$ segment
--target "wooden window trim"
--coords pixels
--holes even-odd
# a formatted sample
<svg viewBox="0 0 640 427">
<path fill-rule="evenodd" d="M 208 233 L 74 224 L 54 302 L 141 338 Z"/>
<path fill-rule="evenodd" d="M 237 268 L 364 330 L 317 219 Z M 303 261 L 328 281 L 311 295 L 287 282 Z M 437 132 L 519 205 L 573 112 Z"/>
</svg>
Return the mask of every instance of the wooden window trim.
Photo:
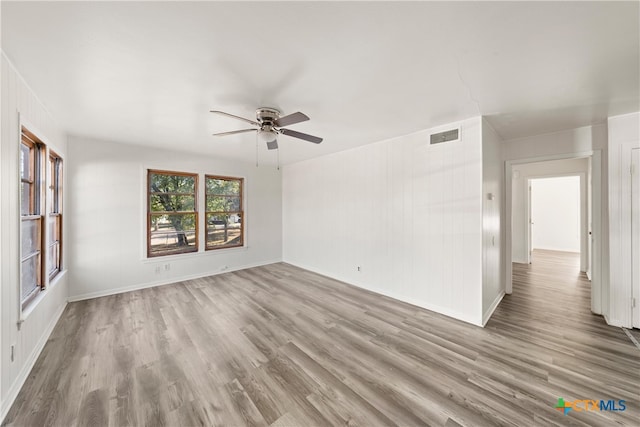
<svg viewBox="0 0 640 427">
<path fill-rule="evenodd" d="M 147 195 L 146 199 L 147 221 L 147 234 L 146 238 L 147 244 L 147 258 L 153 258 L 191 253 L 197 253 L 199 250 L 199 220 L 198 197 L 199 182 L 197 173 L 191 173 L 151 169 L 147 169 Z M 195 244 L 193 248 L 188 247 L 180 251 L 173 251 L 170 253 L 159 253 L 153 254 L 151 251 L 151 241 L 152 215 L 195 215 Z M 175 193 L 155 192 L 151 191 L 151 174 L 157 174 L 175 176 L 191 177 L 194 178 L 194 189 L 193 193 Z M 151 196 L 155 194 L 189 196 L 193 195 L 194 199 L 194 211 L 157 211 L 151 212 Z"/>
<path fill-rule="evenodd" d="M 62 195 L 63 163 L 63 159 L 52 150 L 49 153 L 50 180 L 49 187 L 51 191 L 52 201 L 51 199 L 48 214 L 48 218 L 57 218 L 54 225 L 56 228 L 54 236 L 57 234 L 57 240 L 50 241 L 47 248 L 47 257 L 51 248 L 58 247 L 57 256 L 51 262 L 55 263 L 52 269 L 50 265 L 49 276 L 50 281 L 58 275 L 63 267 L 63 218 L 62 214 L 63 206 Z"/>
<path fill-rule="evenodd" d="M 19 293 L 21 304 L 23 310 L 34 300 L 39 293 L 45 289 L 44 275 L 45 261 L 44 263 L 43 249 L 45 245 L 46 225 L 44 222 L 46 202 L 43 199 L 43 178 L 45 177 L 46 159 L 46 146 L 42 141 L 22 125 L 21 130 L 21 139 L 20 144 L 29 147 L 29 175 L 27 179 L 23 178 L 21 173 L 21 183 L 29 184 L 29 210 L 28 214 L 22 214 L 22 200 L 20 204 L 21 213 L 20 211 L 20 234 L 22 239 L 23 221 L 36 221 L 38 226 L 37 245 L 35 251 L 23 257 L 21 248 L 20 255 L 20 264 L 22 269 L 22 264 L 26 261 L 36 257 L 38 258 L 37 267 L 35 273 L 35 286 L 31 292 L 27 295 L 22 295 L 22 270 L 20 276 L 20 286 Z M 21 189 L 19 194 L 23 195 Z"/>
<path fill-rule="evenodd" d="M 32 214 L 35 210 L 35 205 L 34 201 L 35 197 L 35 164 L 36 166 L 35 157 L 37 149 L 37 144 L 23 134 L 21 140 L 21 145 L 28 147 L 29 151 L 29 172 L 28 177 L 24 178 L 21 173 L 21 183 L 28 184 L 29 186 L 29 214 Z M 21 208 L 22 210 L 22 203 Z"/>
<path fill-rule="evenodd" d="M 205 228 L 205 251 L 214 250 L 221 250 L 240 247 L 244 247 L 245 237 L 245 225 L 246 219 L 244 211 L 244 178 L 218 175 L 205 175 L 205 210 L 204 214 Z M 238 244 L 232 245 L 215 246 L 211 247 L 208 245 L 207 238 L 209 230 L 209 225 L 207 219 L 209 215 L 215 215 L 217 214 L 239 214 L 241 218 L 240 237 L 242 238 Z M 240 181 L 240 190 L 238 195 L 232 194 L 215 194 L 207 192 L 207 186 L 206 184 L 208 179 L 213 179 L 231 181 Z M 239 198 L 239 210 L 229 211 L 207 211 L 207 199 L 209 195 L 219 197 L 230 197 Z"/>
</svg>

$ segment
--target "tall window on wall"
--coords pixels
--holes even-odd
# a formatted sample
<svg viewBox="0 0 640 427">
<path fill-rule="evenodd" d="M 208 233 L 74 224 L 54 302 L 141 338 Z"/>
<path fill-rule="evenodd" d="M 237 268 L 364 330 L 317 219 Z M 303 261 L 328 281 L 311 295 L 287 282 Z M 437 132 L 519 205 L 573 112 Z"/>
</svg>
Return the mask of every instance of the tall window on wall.
<svg viewBox="0 0 640 427">
<path fill-rule="evenodd" d="M 52 279 L 61 271 L 62 247 L 62 159 L 54 152 L 50 150 L 49 157 L 49 203 L 47 227 L 48 238 L 47 261 L 49 278 Z"/>
<path fill-rule="evenodd" d="M 230 177 L 212 176 L 207 175 L 205 177 L 206 191 L 206 250 L 243 246 L 244 242 L 243 179 Z"/>
<path fill-rule="evenodd" d="M 20 155 L 21 199 L 21 258 L 20 295 L 23 308 L 44 288 L 42 250 L 43 240 L 42 236 L 44 204 L 42 190 L 45 146 L 35 135 L 23 127 L 21 136 Z"/>
<path fill-rule="evenodd" d="M 147 256 L 152 257 L 193 252 L 198 252 L 198 225 L 197 198 L 198 178 L 197 174 L 152 170 L 148 170 L 148 213 Z"/>
</svg>

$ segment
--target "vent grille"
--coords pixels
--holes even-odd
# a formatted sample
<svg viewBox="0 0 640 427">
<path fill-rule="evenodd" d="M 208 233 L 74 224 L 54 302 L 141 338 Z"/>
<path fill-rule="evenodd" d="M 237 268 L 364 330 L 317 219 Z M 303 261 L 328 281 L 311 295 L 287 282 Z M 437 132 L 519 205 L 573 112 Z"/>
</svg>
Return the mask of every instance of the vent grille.
<svg viewBox="0 0 640 427">
<path fill-rule="evenodd" d="M 455 129 L 446 131 L 430 135 L 430 145 L 437 144 L 452 141 L 459 139 L 459 129 Z"/>
</svg>

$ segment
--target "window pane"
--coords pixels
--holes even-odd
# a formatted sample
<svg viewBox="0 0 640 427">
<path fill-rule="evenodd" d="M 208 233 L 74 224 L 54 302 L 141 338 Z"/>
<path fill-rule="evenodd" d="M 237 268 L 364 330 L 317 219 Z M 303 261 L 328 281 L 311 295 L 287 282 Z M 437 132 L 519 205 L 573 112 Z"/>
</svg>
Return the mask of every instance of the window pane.
<svg viewBox="0 0 640 427">
<path fill-rule="evenodd" d="M 151 173 L 149 179 L 149 192 L 182 193 L 195 193 L 195 177 L 191 176 L 171 175 Z"/>
<path fill-rule="evenodd" d="M 243 246 L 242 225 L 241 214 L 207 214 L 207 235 L 206 244 L 209 249 L 214 248 L 240 246 Z"/>
<path fill-rule="evenodd" d="M 240 195 L 240 179 L 231 179 L 231 180 L 211 178 L 206 178 L 206 190 L 207 194 L 218 195 Z"/>
<path fill-rule="evenodd" d="M 54 204 L 55 206 L 55 193 L 52 187 L 50 187 L 49 190 L 48 195 L 49 199 L 48 199 L 50 202 L 48 206 L 48 212 L 50 213 L 54 213 L 55 211 Z"/>
<path fill-rule="evenodd" d="M 57 242 L 49 247 L 47 251 L 47 255 L 49 270 L 49 275 L 55 271 L 59 270 L 59 262 L 60 246 Z"/>
<path fill-rule="evenodd" d="M 174 253 L 189 252 L 196 251 L 196 214 L 191 214 L 151 215 L 150 246 L 150 255 L 165 255 Z"/>
<path fill-rule="evenodd" d="M 61 244 L 60 240 L 61 238 L 61 231 L 62 215 L 52 215 L 47 218 L 47 230 L 49 246 L 47 249 L 47 263 L 49 270 L 49 276 L 52 277 L 52 273 L 60 270 L 61 262 L 60 258 Z"/>
<path fill-rule="evenodd" d="M 174 172 L 149 171 L 148 189 L 150 221 L 148 235 L 149 256 L 165 255 L 177 253 L 197 251 L 197 237 L 196 190 L 197 175 L 184 175 Z M 161 214 L 157 212 L 174 212 L 176 213 Z"/>
<path fill-rule="evenodd" d="M 40 256 L 36 256 L 34 257 L 22 262 L 21 285 L 21 302 L 27 297 L 35 290 L 39 288 L 38 279 L 38 272 L 39 260 Z"/>
<path fill-rule="evenodd" d="M 40 221 L 38 218 L 33 220 L 26 220 L 22 221 L 22 230 L 21 234 L 22 244 L 22 258 L 23 258 L 40 250 L 40 241 L 39 237 Z"/>
<path fill-rule="evenodd" d="M 21 179 L 30 179 L 30 147 L 21 144 L 20 160 L 21 168 Z"/>
<path fill-rule="evenodd" d="M 171 195 L 155 194 L 150 196 L 151 212 L 174 211 L 195 211 L 195 196 L 186 196 Z"/>
<path fill-rule="evenodd" d="M 212 196 L 207 196 L 207 208 L 206 208 L 208 212 L 234 212 L 240 210 L 240 197 L 234 197 Z"/>
<path fill-rule="evenodd" d="M 55 237 L 56 233 L 55 225 L 56 225 L 55 217 L 51 216 L 47 216 L 47 226 L 46 230 L 47 238 L 49 245 L 57 240 Z"/>
<path fill-rule="evenodd" d="M 55 236 L 54 236 L 56 241 L 61 241 L 62 237 L 61 235 L 62 233 L 62 229 L 61 231 L 62 225 L 62 216 L 60 215 L 56 215 L 55 218 L 55 223 L 56 221 L 55 228 Z"/>
<path fill-rule="evenodd" d="M 23 182 L 21 185 L 21 215 L 31 215 L 30 202 L 30 189 L 31 185 Z"/>
<path fill-rule="evenodd" d="M 47 217 L 47 232 L 49 244 L 60 240 L 60 228 L 61 216 L 57 215 Z"/>
</svg>

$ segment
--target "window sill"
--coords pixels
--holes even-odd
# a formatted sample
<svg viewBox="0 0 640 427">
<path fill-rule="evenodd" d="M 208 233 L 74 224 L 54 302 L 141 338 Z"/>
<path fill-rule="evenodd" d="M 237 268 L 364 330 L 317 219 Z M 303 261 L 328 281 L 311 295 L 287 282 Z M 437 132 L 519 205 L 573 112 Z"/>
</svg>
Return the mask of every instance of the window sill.
<svg viewBox="0 0 640 427">
<path fill-rule="evenodd" d="M 172 260 L 176 260 L 196 258 L 214 255 L 219 255 L 243 251 L 247 251 L 250 247 L 245 245 L 246 246 L 235 247 L 223 249 L 211 250 L 207 250 L 203 249 L 197 252 L 195 252 L 180 254 L 151 257 L 145 257 L 140 260 L 144 263 L 155 263 L 164 262 Z"/>
<path fill-rule="evenodd" d="M 25 321 L 35 310 L 39 304 L 46 296 L 49 291 L 54 288 L 57 284 L 66 274 L 68 270 L 64 270 L 60 271 L 48 285 L 47 288 L 41 291 L 21 312 L 20 318 L 18 322 L 19 325 Z"/>
</svg>

